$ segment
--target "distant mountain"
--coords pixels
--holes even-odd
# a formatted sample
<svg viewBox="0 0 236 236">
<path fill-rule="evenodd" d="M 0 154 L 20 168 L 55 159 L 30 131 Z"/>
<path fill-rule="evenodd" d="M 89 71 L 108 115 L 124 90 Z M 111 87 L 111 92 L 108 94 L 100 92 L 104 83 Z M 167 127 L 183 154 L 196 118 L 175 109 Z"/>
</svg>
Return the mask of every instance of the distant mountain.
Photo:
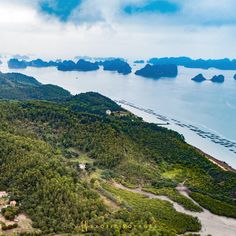
<svg viewBox="0 0 236 236">
<path fill-rule="evenodd" d="M 174 64 L 179 66 L 183 66 L 189 68 L 198 68 L 205 69 L 214 68 L 224 70 L 236 70 L 236 61 L 235 59 L 231 60 L 227 58 L 223 59 L 216 60 L 212 59 L 206 60 L 200 59 L 194 60 L 190 58 L 186 57 L 165 57 L 163 58 L 153 58 L 148 61 L 151 64 Z"/>
<path fill-rule="evenodd" d="M 199 74 L 193 78 L 192 79 L 193 81 L 198 82 L 202 82 L 206 80 L 206 78 L 201 74 Z"/>
<path fill-rule="evenodd" d="M 236 75 L 235 73 L 234 78 L 236 81 Z"/>
<path fill-rule="evenodd" d="M 11 69 L 24 69 L 28 67 L 28 66 L 33 67 L 41 68 L 42 67 L 54 67 L 58 66 L 61 62 L 60 60 L 55 61 L 51 61 L 47 62 L 48 61 L 43 61 L 42 59 L 38 59 L 30 61 L 15 59 L 17 58 L 13 58 L 8 61 L 8 67 Z"/>
<path fill-rule="evenodd" d="M 27 62 L 24 60 L 20 60 L 13 58 L 9 60 L 8 63 L 8 67 L 11 69 L 23 69 L 27 68 Z"/>
<path fill-rule="evenodd" d="M 83 60 L 92 61 L 104 61 L 113 60 L 117 59 L 125 61 L 125 60 L 124 58 L 116 57 L 98 57 L 82 56 L 77 56 L 76 55 L 75 60 L 85 59 Z"/>
<path fill-rule="evenodd" d="M 223 83 L 225 78 L 224 77 L 223 75 L 217 75 L 213 76 L 214 77 L 210 80 L 213 82 L 218 83 Z"/>
<path fill-rule="evenodd" d="M 134 63 L 137 64 L 144 64 L 146 62 L 143 60 L 135 60 Z"/>
<path fill-rule="evenodd" d="M 61 62 L 60 60 L 52 61 L 43 61 L 42 59 L 38 59 L 30 61 L 25 60 L 28 57 L 20 56 L 16 56 L 8 61 L 9 68 L 14 69 L 23 69 L 29 66 L 36 67 L 58 67 L 59 70 L 66 71 L 74 70 L 81 71 L 88 71 L 97 70 L 99 65 L 105 65 L 105 70 L 113 71 L 117 71 L 123 74 L 130 74 L 131 67 L 126 63 L 124 59 L 120 58 L 115 58 L 111 57 L 105 58 L 80 57 L 76 57 L 80 60 L 76 63 L 72 60 L 66 61 Z M 187 68 L 194 68 L 205 69 L 214 68 L 222 70 L 236 70 L 236 59 L 231 60 L 227 58 L 215 60 L 213 59 L 206 60 L 200 59 L 195 60 L 187 57 L 166 57 L 162 58 L 153 58 L 147 61 L 149 64 L 156 65 L 154 64 L 163 65 L 169 65 L 171 64 L 179 66 L 183 66 Z M 142 64 L 146 62 L 143 60 L 137 60 L 133 62 L 136 64 Z M 92 62 L 96 60 L 98 62 Z"/>
<path fill-rule="evenodd" d="M 42 67 L 54 67 L 58 66 L 61 62 L 60 60 L 55 61 L 51 61 L 47 62 L 42 60 L 43 59 L 37 59 L 35 60 L 29 61 L 27 64 L 28 66 L 41 68 Z"/>
<path fill-rule="evenodd" d="M 29 57 L 27 55 L 23 55 L 15 54 L 17 55 L 13 55 L 13 58 L 20 60 L 29 60 Z"/>
<path fill-rule="evenodd" d="M 149 78 L 152 78 L 157 79 L 163 77 L 168 77 L 172 78 L 177 76 L 178 74 L 178 70 L 177 66 L 172 64 L 166 65 L 152 65 L 148 64 L 143 68 L 141 69 L 136 71 L 135 74 L 141 76 Z"/>
<path fill-rule="evenodd" d="M 74 61 L 68 60 L 64 61 L 58 65 L 58 70 L 63 71 L 85 71 L 83 72 L 90 71 L 95 71 L 99 69 L 99 67 L 98 63 L 95 62 L 95 63 L 90 62 L 83 59 L 80 59 L 77 63 L 73 62 Z"/>
<path fill-rule="evenodd" d="M 29 100 L 33 99 L 44 100 L 59 100 L 67 98 L 71 96 L 69 92 L 65 90 L 64 89 L 54 85 L 43 85 L 36 80 L 35 78 L 31 77 L 18 73 L 1 73 L 0 71 L 0 99 L 6 99 Z"/>
<path fill-rule="evenodd" d="M 112 60 L 108 60 L 101 62 L 98 63 L 103 66 L 104 71 L 115 71 L 121 74 L 126 75 L 131 73 L 132 71 L 132 69 L 128 63 L 120 59 L 116 59 Z"/>
</svg>

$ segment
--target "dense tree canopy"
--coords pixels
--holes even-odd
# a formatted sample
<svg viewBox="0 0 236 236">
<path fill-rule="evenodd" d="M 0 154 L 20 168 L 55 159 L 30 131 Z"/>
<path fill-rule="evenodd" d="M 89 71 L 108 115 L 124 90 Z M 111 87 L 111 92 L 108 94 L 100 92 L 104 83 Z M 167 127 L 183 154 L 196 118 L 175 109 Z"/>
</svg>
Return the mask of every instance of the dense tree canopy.
<svg viewBox="0 0 236 236">
<path fill-rule="evenodd" d="M 52 233 L 75 233 L 82 232 L 83 221 L 89 224 L 91 233 L 99 232 L 103 235 L 120 235 L 127 233 L 135 235 L 174 235 L 190 231 L 194 232 L 200 230 L 200 224 L 195 218 L 176 212 L 171 205 L 161 201 L 153 201 L 114 188 L 107 181 L 104 185 L 102 179 L 113 179 L 129 186 L 137 186 L 141 184 L 145 188 L 155 193 L 166 195 L 186 208 L 195 211 L 202 211 L 198 207 L 179 195 L 174 189 L 177 184 L 184 181 L 191 191 L 194 199 L 202 206 L 218 214 L 236 217 L 235 199 L 236 195 L 236 173 L 224 171 L 212 163 L 196 150 L 185 142 L 182 136 L 177 133 L 153 124 L 145 123 L 139 118 L 127 112 L 125 116 L 119 116 L 120 112 L 125 112 L 122 108 L 109 99 L 96 93 L 86 93 L 65 99 L 59 103 L 50 101 L 0 101 L 0 188 L 9 192 L 14 199 L 21 203 L 20 210 L 26 212 L 33 221 L 33 226 L 40 229 L 43 234 Z M 101 199 L 101 194 L 114 202 L 119 210 L 113 211 Z M 83 172 L 78 165 L 85 155 L 87 172 Z M 124 224 L 134 224 L 130 229 L 124 229 Z M 147 229 L 137 226 L 141 225 L 153 225 Z M 113 115 L 105 115 L 108 109 L 112 111 Z M 145 206 L 150 206 L 150 211 L 145 211 Z M 99 229 L 93 229 L 98 224 Z M 114 229 L 111 232 L 106 227 Z"/>
</svg>

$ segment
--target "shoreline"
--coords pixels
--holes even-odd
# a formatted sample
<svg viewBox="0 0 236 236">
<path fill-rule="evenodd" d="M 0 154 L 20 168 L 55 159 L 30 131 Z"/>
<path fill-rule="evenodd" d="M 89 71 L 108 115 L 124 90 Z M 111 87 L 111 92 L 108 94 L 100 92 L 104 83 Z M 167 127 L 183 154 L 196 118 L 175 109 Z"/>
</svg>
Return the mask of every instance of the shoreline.
<svg viewBox="0 0 236 236">
<path fill-rule="evenodd" d="M 165 116 L 158 114 L 152 110 L 143 108 L 128 102 L 124 100 L 116 100 L 114 101 L 123 107 L 123 108 L 128 110 L 132 113 L 134 113 L 133 109 L 146 114 L 150 116 L 148 120 L 147 121 L 147 117 L 142 116 L 142 114 L 134 114 L 141 117 L 145 121 L 149 123 L 154 123 L 157 125 L 165 127 L 180 133 L 180 132 L 170 127 L 172 126 L 171 122 L 174 122 L 175 125 L 180 126 L 180 127 L 185 129 L 189 128 L 190 131 L 192 131 L 199 136 L 204 139 L 205 137 L 202 135 L 205 131 L 200 130 L 197 126 L 187 125 L 177 120 L 169 118 Z M 197 151 L 200 153 L 211 162 L 221 168 L 222 170 L 226 171 L 235 172 L 236 174 L 236 169 L 231 166 L 226 162 L 222 160 L 216 159 L 218 158 L 213 157 L 213 155 L 209 154 L 205 151 L 191 143 L 187 142 L 190 145 Z M 210 140 L 214 143 L 216 143 L 215 140 Z M 210 138 L 212 135 L 214 134 L 210 134 Z M 215 135 L 215 137 L 219 137 L 217 136 Z"/>
<path fill-rule="evenodd" d="M 204 156 L 210 161 L 214 164 L 216 165 L 225 171 L 229 171 L 234 172 L 236 173 L 236 169 L 235 169 L 225 162 L 223 161 L 221 161 L 217 159 L 206 153 L 200 149 L 190 144 L 188 145 L 190 145 L 197 151 Z"/>
</svg>

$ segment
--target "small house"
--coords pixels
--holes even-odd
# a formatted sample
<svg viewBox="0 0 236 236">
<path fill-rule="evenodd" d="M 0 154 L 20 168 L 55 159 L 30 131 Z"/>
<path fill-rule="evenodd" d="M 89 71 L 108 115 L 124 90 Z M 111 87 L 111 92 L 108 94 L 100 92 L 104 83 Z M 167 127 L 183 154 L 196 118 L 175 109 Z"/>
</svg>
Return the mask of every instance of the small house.
<svg viewBox="0 0 236 236">
<path fill-rule="evenodd" d="M 86 165 L 84 164 L 79 164 L 79 168 L 82 170 L 85 170 L 86 169 Z"/>
<path fill-rule="evenodd" d="M 110 115 L 109 116 L 112 114 L 111 110 L 107 110 L 106 113 L 106 115 Z"/>
</svg>

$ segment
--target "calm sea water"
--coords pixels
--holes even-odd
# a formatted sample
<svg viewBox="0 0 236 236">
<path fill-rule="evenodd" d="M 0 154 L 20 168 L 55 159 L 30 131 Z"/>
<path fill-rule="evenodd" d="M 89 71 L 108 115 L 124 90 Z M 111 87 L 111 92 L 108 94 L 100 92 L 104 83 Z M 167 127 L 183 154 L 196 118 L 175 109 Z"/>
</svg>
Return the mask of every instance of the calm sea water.
<svg viewBox="0 0 236 236">
<path fill-rule="evenodd" d="M 236 81 L 232 78 L 236 71 L 222 71 L 214 69 L 205 70 L 197 69 L 188 69 L 183 67 L 179 67 L 179 74 L 177 78 L 169 79 L 165 78 L 156 80 L 139 77 L 132 74 L 125 76 L 110 72 L 105 72 L 101 70 L 94 72 L 61 72 L 54 68 L 29 68 L 22 70 L 9 70 L 4 63 L 0 68 L 1 72 L 20 72 L 34 77 L 44 84 L 54 84 L 62 87 L 68 90 L 73 94 L 90 91 L 96 91 L 113 99 L 120 100 L 125 100 L 140 107 L 152 109 L 157 113 L 168 117 L 171 122 L 170 128 L 184 134 L 186 141 L 219 159 L 225 161 L 236 169 Z M 215 135 L 221 139 L 226 139 L 235 143 L 235 149 L 231 147 L 225 147 L 218 143 L 214 143 L 211 139 L 201 137 L 188 128 L 179 126 L 171 119 L 175 119 L 184 124 L 191 125 L 200 129 L 205 132 L 208 132 Z M 198 83 L 191 81 L 192 77 L 200 73 L 210 79 L 213 75 L 220 74 L 225 75 L 225 83 L 221 84 L 215 84 L 209 81 Z M 146 120 L 156 122 L 155 117 L 135 109 L 126 107 L 141 116 Z M 135 65 L 133 70 L 135 71 Z"/>
</svg>

